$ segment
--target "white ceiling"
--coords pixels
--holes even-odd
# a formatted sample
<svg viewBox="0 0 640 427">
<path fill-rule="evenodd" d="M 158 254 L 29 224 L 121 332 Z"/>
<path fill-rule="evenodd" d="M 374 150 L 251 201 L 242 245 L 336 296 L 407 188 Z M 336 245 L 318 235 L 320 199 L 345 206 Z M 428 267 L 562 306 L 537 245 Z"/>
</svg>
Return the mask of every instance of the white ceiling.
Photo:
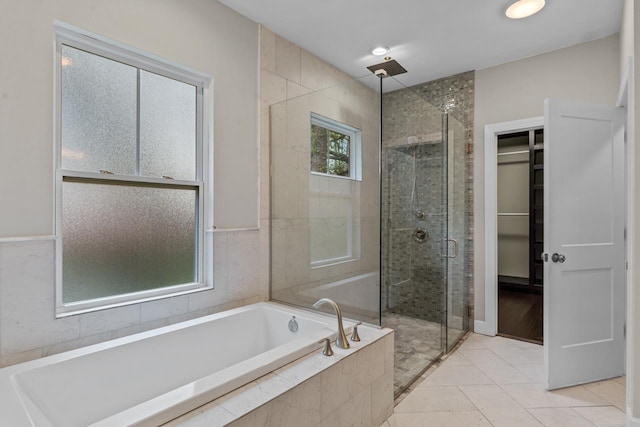
<svg viewBox="0 0 640 427">
<path fill-rule="evenodd" d="M 620 31 L 623 0 L 547 0 L 545 8 L 535 16 L 519 20 L 509 20 L 503 13 L 513 0 L 292 0 L 220 0 L 221 2 L 355 77 L 361 77 L 370 73 L 365 67 L 384 61 L 368 52 L 376 45 L 385 45 L 391 48 L 389 55 L 407 69 L 408 73 L 396 77 L 400 82 L 408 86 L 466 71 L 481 69 L 568 46 L 608 36 Z"/>
</svg>

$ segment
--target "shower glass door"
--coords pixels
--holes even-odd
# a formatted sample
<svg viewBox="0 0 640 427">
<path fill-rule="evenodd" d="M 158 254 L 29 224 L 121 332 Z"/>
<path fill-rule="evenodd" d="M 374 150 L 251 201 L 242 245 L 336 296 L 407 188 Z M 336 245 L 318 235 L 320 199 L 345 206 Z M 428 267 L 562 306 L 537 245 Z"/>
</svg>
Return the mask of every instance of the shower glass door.
<svg viewBox="0 0 640 427">
<path fill-rule="evenodd" d="M 469 311 L 468 306 L 470 287 L 469 239 L 471 219 L 468 177 L 472 161 L 466 150 L 467 142 L 465 126 L 461 122 L 456 100 L 450 90 L 435 93 L 426 91 L 423 85 L 407 88 L 392 77 L 383 79 L 384 91 L 382 98 L 382 260 L 382 325 L 396 329 L 395 378 L 394 388 L 397 395 L 417 378 L 444 353 L 450 351 L 469 328 Z M 435 105 L 429 101 L 439 97 L 443 98 Z"/>
<path fill-rule="evenodd" d="M 466 174 L 465 137 L 464 126 L 452 115 L 445 112 L 443 116 L 443 139 L 446 143 L 447 159 L 447 229 L 448 233 L 446 254 L 447 258 L 446 291 L 447 298 L 446 311 L 446 352 L 450 351 L 468 329 L 469 318 L 468 305 L 469 293 L 466 266 L 464 261 L 468 250 L 466 225 L 467 217 L 464 213 L 468 211 L 465 206 L 466 200 Z"/>
<path fill-rule="evenodd" d="M 402 88 L 384 93 L 382 104 L 382 138 L 383 152 L 382 177 L 382 241 L 383 259 L 382 325 L 395 329 L 395 360 L 394 390 L 397 395 L 423 373 L 447 349 L 447 294 L 449 251 L 455 249 L 448 239 L 448 186 L 447 182 L 448 154 L 445 124 L 440 111 L 411 89 Z M 382 84 L 398 84 L 393 78 L 385 78 Z"/>
</svg>

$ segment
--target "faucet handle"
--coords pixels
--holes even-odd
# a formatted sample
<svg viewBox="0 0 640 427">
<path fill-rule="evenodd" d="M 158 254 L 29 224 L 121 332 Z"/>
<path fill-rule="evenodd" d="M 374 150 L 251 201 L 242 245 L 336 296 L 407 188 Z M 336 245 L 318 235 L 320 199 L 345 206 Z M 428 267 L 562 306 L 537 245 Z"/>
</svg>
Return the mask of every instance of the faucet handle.
<svg viewBox="0 0 640 427">
<path fill-rule="evenodd" d="M 329 338 L 325 338 L 318 343 L 323 344 L 324 344 L 323 355 L 328 356 L 332 356 L 334 353 L 331 347 Z"/>
<path fill-rule="evenodd" d="M 351 341 L 358 342 L 361 340 L 358 333 L 357 327 L 363 323 L 361 322 L 357 322 L 353 327 L 353 333 L 352 331 Z"/>
</svg>

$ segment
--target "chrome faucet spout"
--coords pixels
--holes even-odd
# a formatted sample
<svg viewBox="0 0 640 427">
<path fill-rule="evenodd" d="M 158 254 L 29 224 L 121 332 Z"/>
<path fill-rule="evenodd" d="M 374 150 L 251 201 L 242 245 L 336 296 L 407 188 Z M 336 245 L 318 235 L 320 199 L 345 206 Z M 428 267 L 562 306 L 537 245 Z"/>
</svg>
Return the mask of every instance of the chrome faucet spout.
<svg viewBox="0 0 640 427">
<path fill-rule="evenodd" d="M 350 348 L 343 326 L 341 310 L 338 304 L 334 301 L 328 298 L 322 298 L 313 304 L 313 307 L 316 309 L 325 304 L 328 304 L 332 306 L 336 314 L 338 323 L 338 336 L 336 340 L 336 344 L 338 348 L 346 349 Z"/>
</svg>

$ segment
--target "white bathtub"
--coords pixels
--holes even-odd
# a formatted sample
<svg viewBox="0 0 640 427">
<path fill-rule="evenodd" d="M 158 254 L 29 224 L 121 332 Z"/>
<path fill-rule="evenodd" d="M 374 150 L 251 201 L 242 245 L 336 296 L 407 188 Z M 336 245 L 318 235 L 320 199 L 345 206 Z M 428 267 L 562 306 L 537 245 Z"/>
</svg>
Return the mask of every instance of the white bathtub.
<svg viewBox="0 0 640 427">
<path fill-rule="evenodd" d="M 170 420 L 319 348 L 318 340 L 335 336 L 336 318 L 269 303 L 259 303 L 248 306 L 25 363 L 0 369 L 0 426 L 108 426 L 157 425 Z M 300 329 L 296 333 L 289 332 L 288 323 L 294 314 Z"/>
</svg>

